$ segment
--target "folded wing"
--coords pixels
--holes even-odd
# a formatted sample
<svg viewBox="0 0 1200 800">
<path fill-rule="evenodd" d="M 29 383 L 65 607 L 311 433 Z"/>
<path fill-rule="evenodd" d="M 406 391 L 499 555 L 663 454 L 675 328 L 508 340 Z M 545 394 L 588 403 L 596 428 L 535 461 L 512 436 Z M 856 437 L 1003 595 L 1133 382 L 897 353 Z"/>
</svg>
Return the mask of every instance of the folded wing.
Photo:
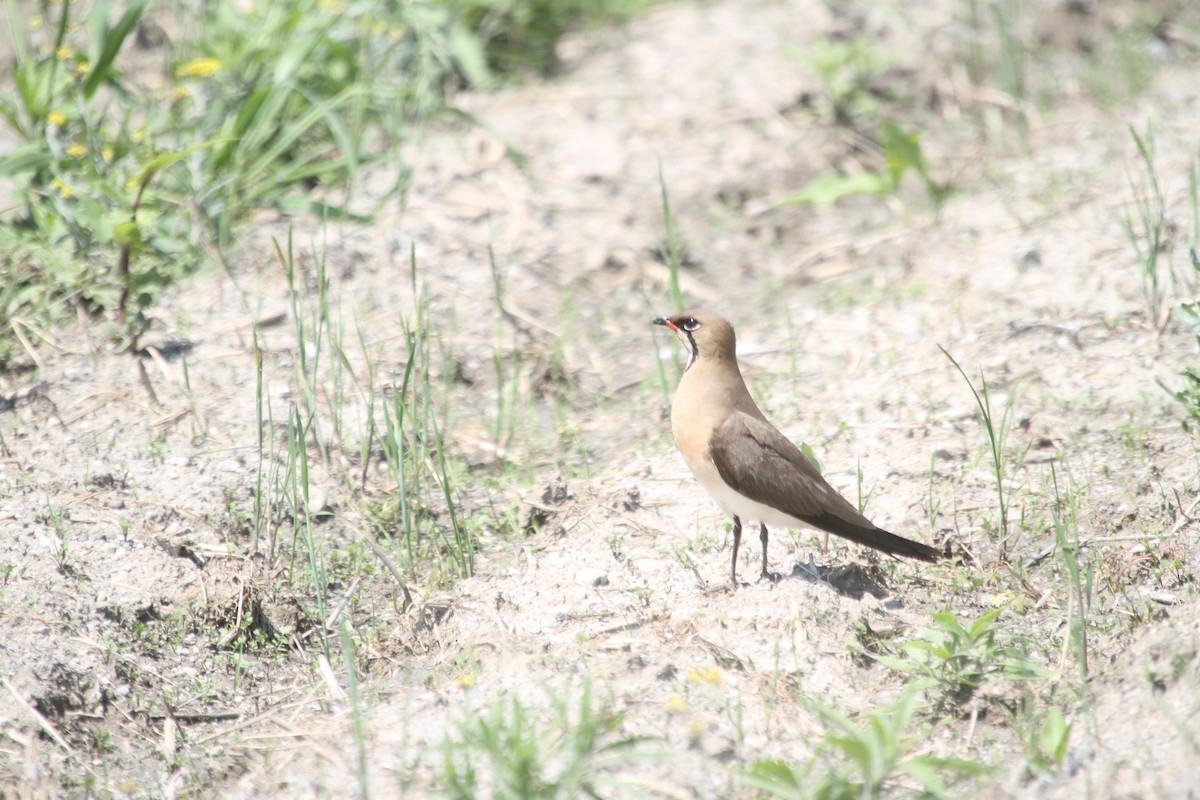
<svg viewBox="0 0 1200 800">
<path fill-rule="evenodd" d="M 768 422 L 739 411 L 732 414 L 714 432 L 710 440 L 710 453 L 719 474 L 730 487 L 747 498 L 779 510 L 813 527 L 830 532 L 871 548 L 896 555 L 934 562 L 944 556 L 938 550 L 896 535 L 877 527 L 831 487 L 796 446 Z"/>
</svg>

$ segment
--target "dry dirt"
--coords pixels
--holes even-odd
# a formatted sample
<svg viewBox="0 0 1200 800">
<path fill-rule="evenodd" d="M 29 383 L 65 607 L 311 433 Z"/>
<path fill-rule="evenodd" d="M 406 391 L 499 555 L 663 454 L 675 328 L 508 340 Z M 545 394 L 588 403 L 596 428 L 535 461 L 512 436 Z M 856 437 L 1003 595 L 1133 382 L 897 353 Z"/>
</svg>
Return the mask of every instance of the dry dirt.
<svg viewBox="0 0 1200 800">
<path fill-rule="evenodd" d="M 540 511 L 536 532 L 482 524 L 474 576 L 439 590 L 427 571 L 407 576 L 416 602 L 402 610 L 395 582 L 366 549 L 365 503 L 395 493 L 374 455 L 363 486 L 356 434 L 310 477 L 327 511 L 315 532 L 346 580 L 329 586 L 356 641 L 360 703 L 351 702 L 336 628 L 327 660 L 312 596 L 271 571 L 248 522 L 258 481 L 254 323 L 259 323 L 266 395 L 278 432 L 298 394 L 287 287 L 269 246 L 287 222 L 263 219 L 235 272 L 195 278 L 158 310 L 141 366 L 83 326 L 31 341 L 38 371 L 2 377 L 6 394 L 37 385 L 0 412 L 0 728 L 0 796 L 438 796 L 444 738 L 503 698 L 519 697 L 544 727 L 551 696 L 579 699 L 585 677 L 658 758 L 621 763 L 613 796 L 751 797 L 740 775 L 759 758 L 807 765 L 828 729 L 808 697 L 851 715 L 895 704 L 907 677 L 863 655 L 926 636 L 938 611 L 968 623 L 997 608 L 1000 640 L 1021 643 L 1045 675 L 1025 685 L 996 676 L 963 707 L 934 714 L 935 689 L 911 731 L 914 750 L 992 765 L 990 776 L 950 788 L 951 797 L 1200 797 L 1200 607 L 1196 592 L 1198 441 L 1181 428 L 1182 408 L 1159 386 L 1199 360 L 1194 337 L 1172 319 L 1158 332 L 1122 220 L 1143 181 L 1128 128 L 1153 124 L 1158 178 L 1168 199 L 1170 241 L 1162 267 L 1184 275 L 1195 218 L 1187 191 L 1200 140 L 1194 11 L 1154 41 L 1154 75 L 1141 90 L 1101 104 L 1082 67 L 1087 49 L 1128 27 L 1145 3 L 1052 3 L 1026 20 L 1046 56 L 1028 63 L 1056 96 L 1019 137 L 1011 98 L 972 86 L 960 62 L 966 3 L 871 11 L 872 4 L 727 0 L 656 8 L 622 29 L 567 42 L 563 76 L 524 88 L 456 98 L 478 125 L 435 130 L 414 152 L 408 200 L 365 230 L 292 221 L 304 280 L 312 288 L 316 252 L 324 252 L 336 316 L 346 326 L 349 364 L 365 384 L 364 346 L 382 376 L 403 372 L 403 322 L 415 313 L 408 261 L 414 249 L 453 403 L 446 447 L 472 468 L 461 480 L 461 514 L 502 520 Z M 683 297 L 731 317 L 751 390 L 782 431 L 812 446 L 831 482 L 855 499 L 860 468 L 868 515 L 886 528 L 972 554 L 973 565 L 901 564 L 807 532 L 774 532 L 770 556 L 783 581 L 706 593 L 726 576 L 730 534 L 718 510 L 692 481 L 669 439 L 657 359 L 671 375 L 673 342 L 649 323 L 671 307 L 662 241 L 661 170 L 684 251 Z M 872 164 L 824 114 L 820 81 L 786 49 L 862 30 L 897 60 L 877 78 L 901 124 L 920 126 L 933 172 L 956 191 L 937 212 L 913 175 L 893 198 L 853 198 L 827 208 L 773 206 L 818 175 Z M 1054 479 L 1077 506 L 1081 560 L 1091 576 L 1086 687 L 1068 630 L 1078 610 L 1053 530 Z M 937 347 L 943 345 L 1009 414 L 1010 536 L 1002 541 L 987 445 L 969 388 Z M 1074 724 L 1063 766 L 1040 778 L 1027 772 L 1028 719 L 1038 724 L 1056 707 Z M 509 434 L 497 442 L 497 354 L 517 399 Z M 268 643 L 240 649 L 229 635 L 250 615 Z M 1101 83 L 1124 80 L 1115 60 L 1099 57 Z M 342 408 L 351 429 L 364 415 L 352 391 Z M 740 573 L 753 576 L 758 543 L 751 537 Z M 899 778 L 889 796 L 917 795 L 913 778 Z M 504 279 L 503 315 L 493 272 Z"/>
</svg>

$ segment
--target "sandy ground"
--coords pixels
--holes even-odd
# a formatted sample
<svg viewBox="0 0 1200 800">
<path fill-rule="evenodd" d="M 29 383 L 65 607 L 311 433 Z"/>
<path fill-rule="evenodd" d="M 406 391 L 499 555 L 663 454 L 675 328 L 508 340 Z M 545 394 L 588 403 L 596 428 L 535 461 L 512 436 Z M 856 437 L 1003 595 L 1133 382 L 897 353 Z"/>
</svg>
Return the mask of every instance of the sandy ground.
<svg viewBox="0 0 1200 800">
<path fill-rule="evenodd" d="M 944 611 L 967 624 L 998 608 L 995 638 L 1044 672 L 1024 682 L 993 672 L 975 695 L 948 709 L 930 687 L 906 736 L 914 753 L 969 759 L 993 770 L 949 789 L 950 797 L 1179 798 L 1200 795 L 1200 603 L 1196 602 L 1198 440 L 1181 428 L 1182 408 L 1159 386 L 1199 359 L 1194 333 L 1149 313 L 1136 257 L 1122 221 L 1144 183 L 1128 128 L 1153 123 L 1157 173 L 1168 202 L 1169 244 L 1160 257 L 1170 306 L 1196 292 L 1186 255 L 1196 222 L 1187 187 L 1198 149 L 1195 16 L 1180 15 L 1146 87 L 1101 103 L 1084 67 L 1087 47 L 1129 26 L 1141 4 L 1051 4 L 1024 20 L 1049 57 L 1028 61 L 1037 81 L 1058 92 L 1019 136 L 1012 101 L 973 85 L 955 56 L 968 32 L 959 3 L 899 14 L 852 3 L 835 15 L 821 2 L 762 0 L 659 7 L 622 29 L 567 41 L 561 78 L 457 102 L 478 125 L 437 129 L 413 151 L 408 199 L 367 229 L 294 222 L 305 308 L 316 308 L 316 252 L 324 252 L 334 315 L 345 326 L 349 371 L 360 381 L 404 372 L 403 322 L 415 315 L 410 253 L 429 309 L 437 376 L 450 402 L 446 448 L 463 467 L 458 513 L 480 522 L 474 576 L 439 589 L 428 563 L 406 577 L 416 602 L 403 609 L 396 583 L 363 543 L 380 538 L 366 511 L 397 491 L 374 451 L 364 474 L 360 459 L 362 397 L 321 384 L 322 415 L 336 404 L 346 421 L 345 448 L 312 458 L 316 536 L 331 562 L 329 596 L 345 605 L 323 610 L 251 525 L 259 476 L 254 330 L 258 325 L 272 454 L 263 474 L 277 481 L 288 409 L 301 401 L 288 289 L 269 245 L 288 223 L 268 218 L 246 234 L 247 254 L 234 273 L 197 277 L 157 310 L 145 357 L 111 354 L 96 331 L 71 327 L 36 342 L 37 372 L 2 376 L 4 392 L 37 386 L 0 413 L 0 728 L 0 794 L 7 796 L 439 796 L 447 791 L 443 741 L 517 697 L 549 742 L 554 697 L 578 704 L 585 684 L 622 719 L 611 737 L 646 736 L 641 757 L 593 767 L 605 796 L 754 797 L 743 775 L 759 759 L 838 764 L 815 701 L 850 716 L 896 704 L 909 677 L 872 659 L 924 638 Z M 718 307 L 737 325 L 743 370 L 761 405 L 785 433 L 812 446 L 831 482 L 866 509 L 882 527 L 973 555 L 973 565 L 903 564 L 806 531 L 773 531 L 770 565 L 786 578 L 729 592 L 704 591 L 725 579 L 731 537 L 719 511 L 692 481 L 670 441 L 658 363 L 672 377 L 677 344 L 649 321 L 670 308 L 660 177 L 665 182 L 685 262 L 679 279 L 688 304 Z M 862 30 L 894 61 L 875 78 L 886 113 L 917 129 L 936 177 L 956 190 L 936 211 L 914 175 L 890 198 L 851 198 L 828 208 L 774 205 L 819 175 L 877 166 L 826 113 L 822 84 L 787 48 Z M 998 418 L 1007 409 L 1008 536 L 1000 535 L 992 464 L 970 389 L 938 347 L 987 380 Z M 1087 681 L 1069 634 L 1080 608 L 1055 537 L 1053 509 L 1073 510 L 1087 584 Z M 1031 775 L 1029 745 L 1052 708 L 1073 724 L 1062 766 Z M 338 631 L 343 622 L 355 644 L 358 702 L 353 702 Z M 264 640 L 245 648 L 231 634 L 250 617 Z M 885 795 L 916 796 L 915 778 L 898 776 Z M 754 576 L 758 541 L 750 537 L 740 572 Z M 1117 85 L 1124 73 L 1099 55 L 1101 80 Z M 291 547 L 292 522 L 277 514 L 279 547 Z"/>
</svg>

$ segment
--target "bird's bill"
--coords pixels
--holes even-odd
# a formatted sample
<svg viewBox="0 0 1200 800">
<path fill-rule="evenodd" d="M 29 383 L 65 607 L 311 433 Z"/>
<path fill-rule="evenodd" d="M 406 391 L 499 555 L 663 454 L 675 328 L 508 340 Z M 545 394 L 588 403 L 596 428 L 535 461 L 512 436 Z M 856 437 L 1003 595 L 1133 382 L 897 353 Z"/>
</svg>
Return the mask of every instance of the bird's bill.
<svg viewBox="0 0 1200 800">
<path fill-rule="evenodd" d="M 674 333 L 682 344 L 689 347 L 689 338 L 687 332 L 678 326 L 672 319 L 665 316 L 661 316 L 653 320 L 654 324 L 658 325 L 662 325 L 666 327 Z"/>
</svg>

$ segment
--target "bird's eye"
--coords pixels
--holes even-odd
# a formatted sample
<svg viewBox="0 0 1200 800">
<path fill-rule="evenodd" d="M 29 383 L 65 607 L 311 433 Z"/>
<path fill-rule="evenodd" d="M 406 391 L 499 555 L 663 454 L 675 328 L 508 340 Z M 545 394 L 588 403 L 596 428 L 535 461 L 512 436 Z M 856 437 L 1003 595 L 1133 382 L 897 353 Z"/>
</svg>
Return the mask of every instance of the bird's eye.
<svg viewBox="0 0 1200 800">
<path fill-rule="evenodd" d="M 685 331 L 692 332 L 696 330 L 700 327 L 700 323 L 693 317 L 688 317 L 682 321 L 682 325 L 681 326 Z"/>
</svg>

